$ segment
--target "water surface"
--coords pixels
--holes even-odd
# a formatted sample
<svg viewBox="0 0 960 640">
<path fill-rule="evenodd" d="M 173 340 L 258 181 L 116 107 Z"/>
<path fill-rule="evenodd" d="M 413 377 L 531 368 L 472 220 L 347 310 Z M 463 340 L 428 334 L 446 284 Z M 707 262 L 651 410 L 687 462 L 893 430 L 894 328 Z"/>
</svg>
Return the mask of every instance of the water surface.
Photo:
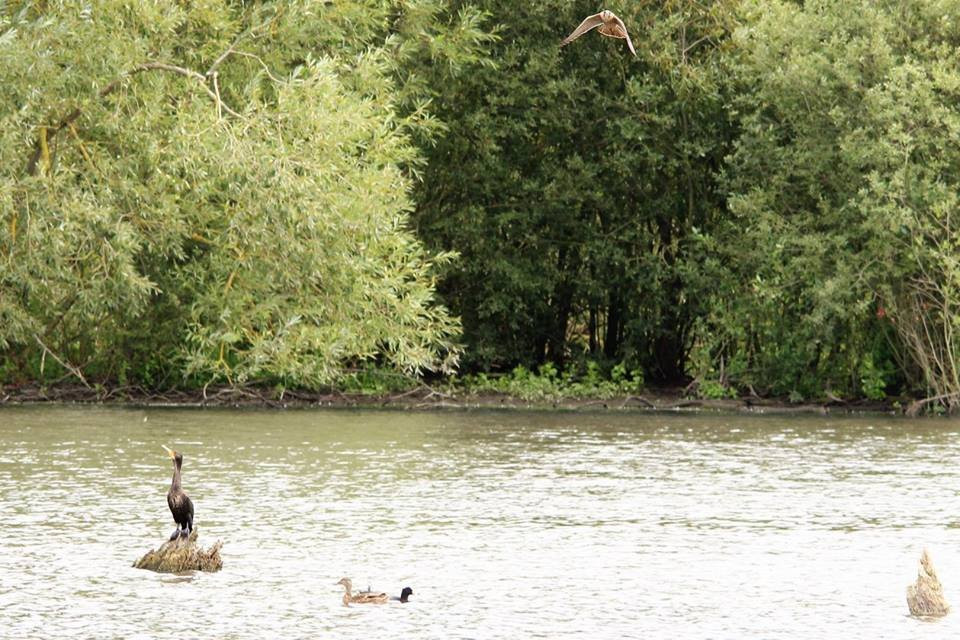
<svg viewBox="0 0 960 640">
<path fill-rule="evenodd" d="M 924 546 L 929 547 L 950 601 L 960 607 L 960 423 L 943 420 L 585 413 L 154 410 L 83 408 L 2 408 L 0 412 L 0 513 L 4 524 L 0 556 L 0 622 L 7 637 L 40 638 L 272 637 L 301 638 L 945 638 L 960 632 L 960 613 L 932 623 L 909 618 L 903 596 Z M 175 529 L 164 499 L 172 470 L 161 443 L 184 452 L 184 487 L 194 500 L 201 543 L 224 540 L 222 573 L 173 576 L 132 569 L 132 562 Z M 342 607 L 337 579 L 396 593 L 408 585 L 416 592 L 408 605 Z"/>
</svg>

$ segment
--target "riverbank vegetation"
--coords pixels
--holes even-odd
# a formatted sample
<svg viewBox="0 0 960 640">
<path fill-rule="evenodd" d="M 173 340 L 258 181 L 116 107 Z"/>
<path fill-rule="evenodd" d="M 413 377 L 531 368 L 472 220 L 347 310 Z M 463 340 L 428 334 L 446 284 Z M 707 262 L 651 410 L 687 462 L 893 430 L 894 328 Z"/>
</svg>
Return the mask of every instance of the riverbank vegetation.
<svg viewBox="0 0 960 640">
<path fill-rule="evenodd" d="M 201 390 L 208 385 L 300 390 L 393 390 L 389 377 L 513 394 L 628 395 L 664 384 L 704 398 L 775 396 L 796 402 L 911 397 L 933 411 L 960 409 L 960 250 L 955 210 L 960 200 L 960 60 L 960 1 L 944 0 L 822 2 L 682 0 L 609 6 L 626 22 L 638 50 L 636 59 L 616 39 L 583 38 L 561 51 L 556 44 L 596 6 L 553 0 L 522 5 L 495 0 L 196 1 L 142 2 L 0 1 L 0 343 L 0 383 L 9 389 L 77 383 L 89 389 Z"/>
</svg>

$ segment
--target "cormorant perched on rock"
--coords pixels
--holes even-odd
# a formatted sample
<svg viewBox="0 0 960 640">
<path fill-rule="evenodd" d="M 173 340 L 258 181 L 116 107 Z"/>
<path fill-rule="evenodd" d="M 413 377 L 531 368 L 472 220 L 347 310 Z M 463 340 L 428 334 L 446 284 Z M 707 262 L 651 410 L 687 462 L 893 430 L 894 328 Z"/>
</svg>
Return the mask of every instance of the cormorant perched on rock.
<svg viewBox="0 0 960 640">
<path fill-rule="evenodd" d="M 181 470 L 183 459 L 182 453 L 171 450 L 165 446 L 161 445 L 173 460 L 174 468 L 173 476 L 170 488 L 167 494 L 167 502 L 174 519 L 179 528 L 170 535 L 170 541 L 180 537 L 188 537 L 193 528 L 194 508 L 191 500 L 181 488 Z"/>
</svg>

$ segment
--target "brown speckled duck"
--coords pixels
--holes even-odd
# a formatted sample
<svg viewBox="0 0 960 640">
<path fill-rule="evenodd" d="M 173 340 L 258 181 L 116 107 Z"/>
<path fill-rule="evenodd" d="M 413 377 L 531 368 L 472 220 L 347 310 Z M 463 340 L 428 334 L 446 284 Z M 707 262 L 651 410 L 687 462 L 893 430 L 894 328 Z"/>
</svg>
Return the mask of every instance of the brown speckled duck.
<svg viewBox="0 0 960 640">
<path fill-rule="evenodd" d="M 352 581 L 348 578 L 344 577 L 336 585 L 342 585 L 345 589 L 345 593 L 343 597 L 343 602 L 344 606 L 350 606 L 351 603 L 356 604 L 383 604 L 388 602 L 390 598 L 388 594 L 368 591 L 355 594 L 352 593 Z"/>
</svg>

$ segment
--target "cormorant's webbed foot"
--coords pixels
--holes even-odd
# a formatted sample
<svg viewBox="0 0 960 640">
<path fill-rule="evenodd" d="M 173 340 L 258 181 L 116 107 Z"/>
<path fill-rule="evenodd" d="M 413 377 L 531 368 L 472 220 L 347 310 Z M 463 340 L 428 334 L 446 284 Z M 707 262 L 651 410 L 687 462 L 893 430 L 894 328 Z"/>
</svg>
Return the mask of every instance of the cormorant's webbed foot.
<svg viewBox="0 0 960 640">
<path fill-rule="evenodd" d="M 169 540 L 172 541 L 178 539 L 178 538 L 181 534 L 181 529 L 178 528 L 170 535 Z"/>
<path fill-rule="evenodd" d="M 189 536 L 189 532 L 186 528 L 182 528 L 184 529 L 179 530 L 179 533 L 180 537 L 184 538 L 188 538 Z"/>
</svg>

